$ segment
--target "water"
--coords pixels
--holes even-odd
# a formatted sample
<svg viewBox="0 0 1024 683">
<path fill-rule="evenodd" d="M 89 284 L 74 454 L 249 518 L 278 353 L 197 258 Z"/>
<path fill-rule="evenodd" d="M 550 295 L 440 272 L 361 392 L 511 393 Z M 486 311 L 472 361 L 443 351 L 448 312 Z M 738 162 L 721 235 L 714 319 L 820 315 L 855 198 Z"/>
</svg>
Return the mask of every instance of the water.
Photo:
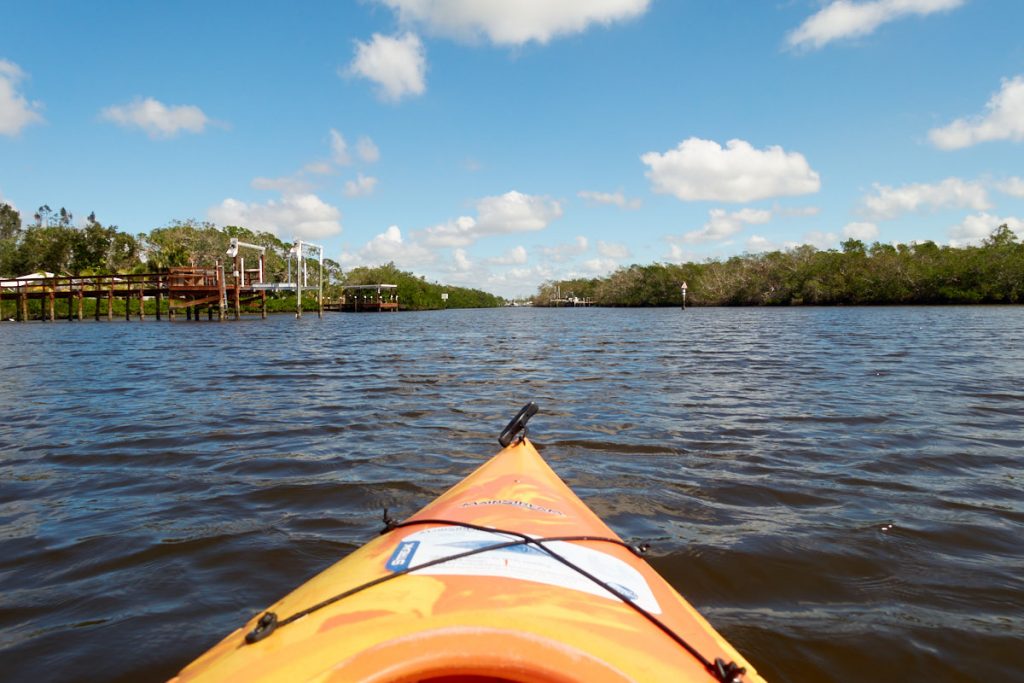
<svg viewBox="0 0 1024 683">
<path fill-rule="evenodd" d="M 1024 500 L 1020 462 L 1024 440 L 1024 308 L 947 308 L 563 310 L 516 309 L 269 319 L 230 322 L 0 324 L 0 668 L 8 681 L 157 681 L 165 679 L 269 603 L 378 533 L 384 506 L 398 518 L 412 513 L 497 450 L 495 438 L 511 415 L 530 398 L 541 403 L 530 434 L 555 470 L 626 540 L 651 541 L 650 561 L 772 681 L 1014 680 L 1024 664 Z"/>
</svg>

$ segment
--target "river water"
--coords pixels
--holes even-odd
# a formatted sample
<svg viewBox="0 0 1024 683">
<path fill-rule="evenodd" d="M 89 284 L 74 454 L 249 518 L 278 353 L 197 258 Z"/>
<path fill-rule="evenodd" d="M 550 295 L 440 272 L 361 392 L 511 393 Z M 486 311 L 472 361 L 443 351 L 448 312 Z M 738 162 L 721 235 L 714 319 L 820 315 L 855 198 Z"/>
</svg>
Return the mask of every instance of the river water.
<svg viewBox="0 0 1024 683">
<path fill-rule="evenodd" d="M 541 404 L 530 435 L 555 470 L 626 540 L 651 542 L 649 561 L 772 681 L 1018 681 L 1024 666 L 1024 307 L 934 308 L 658 309 L 512 309 L 292 317 L 234 322 L 61 322 L 0 325 L 0 666 L 6 681 L 161 681 L 274 600 L 377 534 L 385 506 L 395 518 L 409 515 L 495 452 L 499 430 L 527 399 Z"/>
</svg>

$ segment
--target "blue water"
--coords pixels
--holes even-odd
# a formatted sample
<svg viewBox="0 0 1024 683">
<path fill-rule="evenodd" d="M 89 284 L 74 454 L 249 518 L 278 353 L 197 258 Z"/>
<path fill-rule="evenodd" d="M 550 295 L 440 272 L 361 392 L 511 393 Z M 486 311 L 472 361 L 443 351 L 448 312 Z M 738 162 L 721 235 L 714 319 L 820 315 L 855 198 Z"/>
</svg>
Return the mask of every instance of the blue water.
<svg viewBox="0 0 1024 683">
<path fill-rule="evenodd" d="M 772 681 L 1014 680 L 1020 676 L 1024 643 L 1024 500 L 1021 465 L 1024 442 L 1024 307 L 946 307 L 938 308 L 732 309 L 517 309 L 291 317 L 235 321 L 0 323 L 0 666 L 10 681 L 164 680 L 272 601 L 375 535 L 385 506 L 398 518 L 412 513 L 497 450 L 496 436 L 527 399 L 542 405 L 530 435 L 555 470 L 626 540 L 651 541 L 650 561 Z"/>
</svg>

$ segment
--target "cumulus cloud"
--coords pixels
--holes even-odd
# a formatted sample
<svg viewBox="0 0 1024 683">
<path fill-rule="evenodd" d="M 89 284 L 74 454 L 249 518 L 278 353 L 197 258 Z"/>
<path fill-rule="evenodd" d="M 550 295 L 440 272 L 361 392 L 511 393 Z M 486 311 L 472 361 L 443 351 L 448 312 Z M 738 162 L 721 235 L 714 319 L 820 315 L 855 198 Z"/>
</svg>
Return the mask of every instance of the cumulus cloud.
<svg viewBox="0 0 1024 683">
<path fill-rule="evenodd" d="M 42 106 L 37 102 L 30 102 L 19 92 L 18 87 L 21 81 L 25 79 L 25 74 L 17 64 L 9 61 L 0 59 L 0 135 L 14 136 L 19 134 L 27 125 L 43 121 L 38 111 Z"/>
<path fill-rule="evenodd" d="M 724 240 L 742 231 L 745 226 L 766 223 L 772 219 L 771 211 L 746 208 L 730 214 L 723 209 L 712 209 L 709 213 L 709 220 L 701 229 L 684 234 L 681 239 L 687 243 L 698 243 Z"/>
<path fill-rule="evenodd" d="M 746 141 L 735 139 L 728 141 L 724 149 L 715 141 L 690 138 L 665 153 L 649 152 L 641 156 L 642 163 L 650 167 L 645 175 L 651 180 L 654 192 L 671 194 L 684 201 L 701 200 L 736 202 L 742 203 L 771 197 L 800 195 L 817 192 L 820 188 L 820 178 L 801 154 L 793 152 L 786 153 L 780 146 L 772 146 L 762 150 L 755 149 Z"/>
<path fill-rule="evenodd" d="M 819 231 L 811 231 L 803 236 L 802 240 L 802 244 L 808 244 L 820 250 L 825 250 L 835 248 L 839 242 L 839 238 L 835 233 Z"/>
<path fill-rule="evenodd" d="M 496 265 L 521 265 L 526 263 L 528 259 L 527 250 L 522 246 L 516 246 L 498 257 L 490 259 L 489 262 Z"/>
<path fill-rule="evenodd" d="M 593 24 L 606 25 L 641 16 L 647 11 L 651 0 L 517 0 L 513 2 L 474 0 L 376 0 L 397 12 L 403 23 L 422 26 L 430 33 L 467 40 L 474 40 L 483 37 L 498 45 L 520 45 L 533 41 L 544 44 L 556 37 L 583 32 Z"/>
<path fill-rule="evenodd" d="M 426 91 L 425 73 L 426 69 L 426 60 L 425 51 L 419 37 L 410 32 L 399 36 L 392 37 L 374 34 L 370 42 L 366 43 L 356 40 L 356 54 L 345 74 L 367 79 L 378 85 L 378 94 L 383 100 L 396 102 L 407 96 L 420 95 Z"/>
<path fill-rule="evenodd" d="M 610 258 L 596 258 L 583 261 L 582 267 L 584 272 L 589 275 L 605 275 L 615 270 L 619 265 L 617 260 Z"/>
<path fill-rule="evenodd" d="M 562 209 L 558 202 L 542 196 L 533 196 L 514 191 L 511 191 L 502 195 L 483 198 L 477 203 L 478 217 L 478 229 L 488 234 L 498 234 L 537 231 L 546 228 L 549 223 L 562 216 Z"/>
<path fill-rule="evenodd" d="M 875 194 L 867 197 L 862 201 L 869 216 L 876 220 L 892 219 L 907 213 L 927 209 L 969 208 L 975 210 L 985 210 L 990 206 L 986 189 L 980 183 L 963 181 L 957 178 L 949 178 L 937 184 L 910 184 L 898 187 L 875 185 Z"/>
<path fill-rule="evenodd" d="M 379 149 L 372 139 L 366 136 L 359 138 L 356 146 L 357 152 L 361 160 L 367 163 L 374 163 L 378 161 L 380 157 L 380 153 Z"/>
<path fill-rule="evenodd" d="M 603 257 L 613 259 L 624 259 L 630 257 L 631 253 L 627 245 L 618 243 L 610 243 L 599 240 L 596 245 L 597 252 Z"/>
<path fill-rule="evenodd" d="M 842 233 L 844 238 L 866 241 L 875 240 L 879 234 L 879 229 L 874 223 L 866 222 L 852 222 L 843 227 Z"/>
<path fill-rule="evenodd" d="M 351 155 L 349 151 L 347 142 L 342 134 L 336 130 L 332 128 L 330 134 L 332 158 L 334 162 L 339 165 L 346 166 L 352 163 Z"/>
<path fill-rule="evenodd" d="M 616 206 L 620 208 L 639 209 L 642 205 L 642 200 L 638 199 L 627 199 L 621 190 L 613 193 L 590 191 L 580 191 L 577 196 L 593 204 L 610 205 Z"/>
<path fill-rule="evenodd" d="M 586 252 L 589 248 L 589 242 L 585 236 L 579 235 L 572 242 L 541 248 L 541 252 L 544 256 L 546 261 L 559 263 L 568 261 Z"/>
<path fill-rule="evenodd" d="M 1024 198 L 1024 179 L 1017 177 L 1011 177 L 1004 181 L 997 183 L 996 187 L 1000 191 L 1011 196 Z"/>
<path fill-rule="evenodd" d="M 372 194 L 378 181 L 376 177 L 365 176 L 361 173 L 359 173 L 356 180 L 348 180 L 345 184 L 344 192 L 346 196 L 355 197 L 367 196 Z"/>
<path fill-rule="evenodd" d="M 285 194 L 280 201 L 271 200 L 265 203 L 247 203 L 231 198 L 226 199 L 219 205 L 208 210 L 208 218 L 218 224 L 243 226 L 253 230 L 266 231 L 284 238 L 290 237 L 316 239 L 327 237 L 341 232 L 341 213 L 339 209 L 326 203 L 313 193 Z"/>
<path fill-rule="evenodd" d="M 130 104 L 109 106 L 101 111 L 101 118 L 123 127 L 141 129 L 151 138 L 170 138 L 181 132 L 202 133 L 211 122 L 201 109 L 193 105 L 175 105 L 169 106 L 153 98 L 135 99 Z"/>
<path fill-rule="evenodd" d="M 959 224 L 949 229 L 950 245 L 959 247 L 979 244 L 1000 226 L 1006 224 L 1020 237 L 1024 235 L 1024 220 L 1016 217 L 998 217 L 985 212 L 968 216 Z"/>
<path fill-rule="evenodd" d="M 967 0 L 872 0 L 864 2 L 854 2 L 850 0 L 834 0 L 807 19 L 786 37 L 790 47 L 818 49 L 835 40 L 864 36 L 872 33 L 882 25 L 910 16 L 923 16 L 960 7 Z"/>
<path fill-rule="evenodd" d="M 527 195 L 516 191 L 512 191 L 503 195 L 483 198 L 477 202 L 477 217 L 463 216 L 447 223 L 426 229 L 419 236 L 424 244 L 435 247 L 462 247 L 470 245 L 482 237 L 490 235 L 530 232 L 542 230 L 563 214 L 559 203 L 547 197 Z"/>
<path fill-rule="evenodd" d="M 929 130 L 929 138 L 936 147 L 945 150 L 952 150 L 965 148 L 984 142 L 1000 140 L 1008 140 L 1018 142 L 1024 140 L 1024 76 L 1018 76 L 1012 79 L 1003 79 L 1000 91 L 991 97 L 985 107 L 985 113 L 972 117 L 958 119 L 946 126 Z"/>
<path fill-rule="evenodd" d="M 393 262 L 400 267 L 415 268 L 421 268 L 426 264 L 433 263 L 436 259 L 436 255 L 431 251 L 413 242 L 405 240 L 399 227 L 393 224 L 383 232 L 375 236 L 363 247 L 354 253 L 343 252 L 340 258 L 341 262 L 349 267 L 364 265 L 371 266 L 378 265 L 382 263 Z"/>
<path fill-rule="evenodd" d="M 751 235 L 746 242 L 746 251 L 750 253 L 763 253 L 777 250 L 778 246 L 774 242 L 763 236 L 759 235 Z"/>
</svg>

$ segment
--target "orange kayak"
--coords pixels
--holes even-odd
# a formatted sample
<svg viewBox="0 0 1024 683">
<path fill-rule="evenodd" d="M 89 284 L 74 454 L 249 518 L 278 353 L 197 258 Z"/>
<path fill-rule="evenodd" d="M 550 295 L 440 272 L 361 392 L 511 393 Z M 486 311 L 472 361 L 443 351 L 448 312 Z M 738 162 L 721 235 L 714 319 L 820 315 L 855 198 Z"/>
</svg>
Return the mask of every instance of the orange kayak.
<svg viewBox="0 0 1024 683">
<path fill-rule="evenodd" d="M 389 522 L 387 531 L 278 601 L 185 668 L 173 681 L 295 681 L 385 683 L 590 683 L 714 681 L 753 683 L 763 680 L 751 665 L 684 599 L 608 527 L 551 470 L 524 434 L 511 438 L 537 408 L 529 403 L 503 434 L 504 449 L 455 486 L 403 523 Z"/>
</svg>

